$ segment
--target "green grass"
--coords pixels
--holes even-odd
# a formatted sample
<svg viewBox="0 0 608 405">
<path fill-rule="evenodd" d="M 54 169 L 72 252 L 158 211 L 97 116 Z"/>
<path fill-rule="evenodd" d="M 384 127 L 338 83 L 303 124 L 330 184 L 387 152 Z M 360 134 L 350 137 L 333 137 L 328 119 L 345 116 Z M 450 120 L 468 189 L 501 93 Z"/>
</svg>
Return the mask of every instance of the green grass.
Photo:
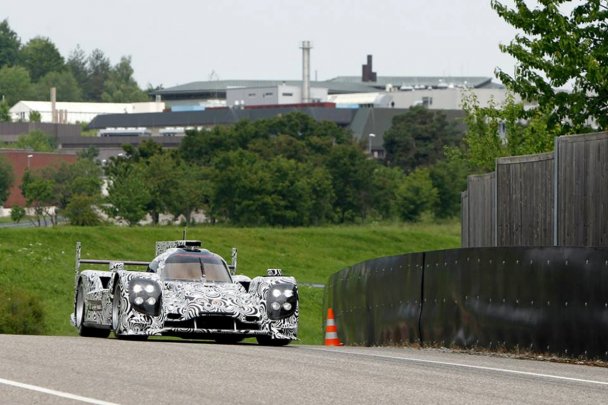
<svg viewBox="0 0 608 405">
<path fill-rule="evenodd" d="M 280 229 L 274 228 L 240 228 L 205 226 L 189 228 L 187 239 L 201 239 L 205 247 L 220 254 L 229 260 L 231 246 L 239 249 L 238 272 L 252 277 L 265 274 L 266 268 L 283 268 L 284 274 L 295 276 L 299 282 L 324 284 L 332 273 L 350 265 L 372 258 L 410 252 L 453 248 L 459 246 L 460 225 L 452 222 L 444 224 L 406 225 L 378 225 Z M 68 322 L 72 308 L 74 275 L 75 242 L 82 241 L 82 258 L 138 260 L 149 260 L 154 256 L 154 241 L 181 239 L 183 229 L 175 227 L 145 227 L 133 228 L 107 226 L 89 228 L 63 227 L 40 229 L 0 229 L 0 296 L 10 285 L 35 293 L 46 307 L 46 331 L 54 335 L 75 335 L 75 330 Z M 323 339 L 322 314 L 323 289 L 300 286 L 300 304 L 301 312 L 299 328 L 300 343 L 321 344 Z"/>
</svg>

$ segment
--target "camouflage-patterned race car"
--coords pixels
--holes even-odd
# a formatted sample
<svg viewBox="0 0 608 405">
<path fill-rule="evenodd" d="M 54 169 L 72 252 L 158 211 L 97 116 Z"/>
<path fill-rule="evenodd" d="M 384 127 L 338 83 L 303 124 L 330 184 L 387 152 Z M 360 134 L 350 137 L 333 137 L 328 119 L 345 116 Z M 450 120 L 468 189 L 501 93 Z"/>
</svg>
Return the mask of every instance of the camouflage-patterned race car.
<svg viewBox="0 0 608 405">
<path fill-rule="evenodd" d="M 298 294 L 296 280 L 292 277 L 283 277 L 279 269 L 267 269 L 267 275 L 253 278 L 236 274 L 236 250 L 234 248 L 230 267 L 222 257 L 202 248 L 199 241 L 182 240 L 156 243 L 156 256 L 151 262 L 84 259 L 80 257 L 81 245 L 77 242 L 74 308 L 71 320 L 81 336 L 106 337 L 113 331 L 118 338 L 131 339 L 145 339 L 151 335 L 165 335 L 182 337 L 211 339 L 225 343 L 235 343 L 246 337 L 256 337 L 259 344 L 268 345 L 285 345 L 297 338 L 298 312 Z M 80 270 L 82 264 L 109 264 L 109 271 L 99 270 Z M 132 271 L 125 267 L 145 267 L 146 271 Z"/>
</svg>

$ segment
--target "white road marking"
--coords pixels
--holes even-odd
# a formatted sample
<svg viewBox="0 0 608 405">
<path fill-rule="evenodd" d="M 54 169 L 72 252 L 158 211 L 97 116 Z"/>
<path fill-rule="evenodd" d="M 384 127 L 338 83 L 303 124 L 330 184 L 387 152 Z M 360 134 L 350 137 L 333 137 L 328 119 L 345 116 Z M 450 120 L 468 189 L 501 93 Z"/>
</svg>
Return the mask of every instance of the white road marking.
<svg viewBox="0 0 608 405">
<path fill-rule="evenodd" d="M 45 388 L 37 386 L 4 379 L 0 378 L 0 384 L 3 384 L 25 389 L 39 392 L 47 394 L 65 398 L 87 403 L 101 405 L 117 405 L 117 404 L 109 402 L 85 397 L 68 393 Z"/>
<path fill-rule="evenodd" d="M 340 349 L 308 348 L 311 350 L 355 355 L 368 357 L 372 357 L 395 360 L 400 360 L 410 362 L 450 366 L 464 368 L 505 373 L 528 376 L 561 380 L 608 386 L 608 382 L 568 377 L 563 376 L 539 373 L 520 371 L 516 370 L 490 367 L 448 362 L 421 359 L 406 357 L 395 356 L 367 353 L 356 352 Z"/>
</svg>

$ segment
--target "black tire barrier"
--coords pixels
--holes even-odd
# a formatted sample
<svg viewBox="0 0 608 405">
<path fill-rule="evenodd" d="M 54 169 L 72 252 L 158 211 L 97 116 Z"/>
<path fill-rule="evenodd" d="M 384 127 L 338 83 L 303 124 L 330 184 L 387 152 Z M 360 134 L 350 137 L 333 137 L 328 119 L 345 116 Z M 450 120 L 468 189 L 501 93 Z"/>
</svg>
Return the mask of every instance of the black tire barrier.
<svg viewBox="0 0 608 405">
<path fill-rule="evenodd" d="M 373 259 L 342 270 L 330 277 L 326 290 L 325 305 L 334 309 L 340 340 L 347 345 L 381 346 L 418 344 L 432 346 L 553 354 L 561 356 L 608 360 L 608 248 L 518 247 L 470 248 L 410 254 Z"/>
</svg>

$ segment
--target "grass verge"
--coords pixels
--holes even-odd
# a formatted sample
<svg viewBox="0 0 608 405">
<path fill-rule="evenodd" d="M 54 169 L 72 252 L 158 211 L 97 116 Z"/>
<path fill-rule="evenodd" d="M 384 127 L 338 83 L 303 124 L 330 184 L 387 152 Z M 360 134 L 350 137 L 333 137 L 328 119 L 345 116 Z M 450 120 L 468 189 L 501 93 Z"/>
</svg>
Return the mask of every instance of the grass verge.
<svg viewBox="0 0 608 405">
<path fill-rule="evenodd" d="M 240 228 L 201 226 L 188 229 L 188 239 L 201 239 L 205 247 L 229 259 L 232 246 L 239 248 L 238 272 L 252 277 L 265 274 L 265 268 L 282 268 L 285 274 L 295 276 L 299 283 L 325 283 L 331 274 L 347 266 L 372 258 L 411 252 L 459 247 L 460 226 L 456 222 L 442 224 L 341 226 L 306 228 Z M 0 230 L 0 294 L 14 287 L 27 291 L 39 299 L 44 309 L 46 333 L 54 335 L 75 335 L 77 331 L 68 323 L 73 301 L 75 242 L 82 241 L 82 258 L 137 260 L 149 260 L 154 256 L 154 241 L 181 239 L 182 227 L 146 227 L 130 228 L 110 226 L 83 228 L 62 226 L 54 228 L 4 229 Z M 321 344 L 323 340 L 322 311 L 323 289 L 300 285 L 300 315 L 299 330 L 300 342 L 304 344 Z"/>
</svg>

